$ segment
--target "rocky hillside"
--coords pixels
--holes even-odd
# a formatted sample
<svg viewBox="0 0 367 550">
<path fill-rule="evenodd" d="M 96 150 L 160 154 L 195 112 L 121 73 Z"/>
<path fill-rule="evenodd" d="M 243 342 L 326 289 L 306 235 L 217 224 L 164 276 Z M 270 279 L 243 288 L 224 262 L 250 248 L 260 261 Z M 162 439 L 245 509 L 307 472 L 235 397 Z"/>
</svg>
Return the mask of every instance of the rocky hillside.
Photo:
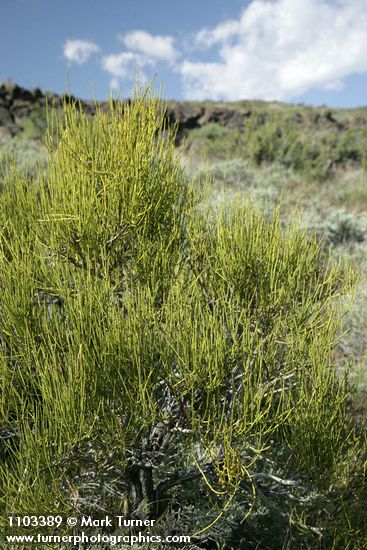
<svg viewBox="0 0 367 550">
<path fill-rule="evenodd" d="M 344 110 L 330 109 L 323 107 L 318 108 L 283 104 L 277 102 L 245 101 L 233 103 L 195 102 L 177 102 L 169 101 L 167 109 L 167 118 L 171 123 L 178 122 L 179 129 L 178 136 L 179 140 L 193 129 L 199 129 L 209 124 L 214 124 L 227 128 L 241 131 L 246 120 L 251 119 L 255 114 L 259 119 L 259 112 L 265 124 L 268 114 L 276 112 L 283 113 L 299 126 L 318 131 L 322 129 L 333 129 L 340 131 L 357 127 L 367 127 L 367 108 Z M 23 136 L 29 138 L 37 138 L 41 136 L 46 126 L 45 115 L 46 100 L 56 106 L 62 105 L 63 97 L 50 92 L 43 92 L 38 88 L 28 90 L 14 83 L 4 82 L 0 84 L 0 136 L 4 137 Z M 86 113 L 93 115 L 95 111 L 95 105 L 94 100 L 79 100 Z M 101 108 L 109 108 L 106 101 Z M 72 95 L 66 100 L 75 100 Z"/>
</svg>

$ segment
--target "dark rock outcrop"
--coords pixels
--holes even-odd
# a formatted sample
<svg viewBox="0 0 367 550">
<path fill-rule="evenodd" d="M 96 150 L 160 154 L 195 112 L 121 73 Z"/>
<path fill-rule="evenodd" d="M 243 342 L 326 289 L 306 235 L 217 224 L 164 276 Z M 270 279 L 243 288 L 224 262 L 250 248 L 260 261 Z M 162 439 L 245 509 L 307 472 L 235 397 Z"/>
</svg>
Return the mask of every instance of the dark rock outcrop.
<svg viewBox="0 0 367 550">
<path fill-rule="evenodd" d="M 231 108 L 223 106 L 217 107 L 206 106 L 191 102 L 176 102 L 172 101 L 167 103 L 166 117 L 169 124 L 177 124 L 177 139 L 178 143 L 192 129 L 199 128 L 209 123 L 214 123 L 234 129 L 242 129 L 245 119 L 252 113 L 246 109 Z M 44 93 L 38 88 L 28 90 L 12 83 L 6 82 L 0 84 L 0 125 L 12 135 L 16 135 L 22 129 L 22 119 L 29 117 L 36 104 L 43 108 L 47 103 L 52 104 L 56 107 L 60 107 L 64 99 L 68 102 L 75 101 L 74 96 L 58 95 L 48 92 Z M 92 115 L 95 113 L 96 107 L 93 100 L 79 100 L 82 107 L 85 112 Z M 102 110 L 108 110 L 108 102 L 102 102 L 101 106 Z"/>
<path fill-rule="evenodd" d="M 12 136 L 16 135 L 19 129 L 15 122 L 14 117 L 10 109 L 3 104 L 0 103 L 0 128 L 3 128 L 2 134 Z"/>
<path fill-rule="evenodd" d="M 179 126 L 183 129 L 188 129 L 188 130 L 200 127 L 201 125 L 199 121 L 202 117 L 204 112 L 204 107 L 194 105 L 187 103 L 171 102 L 167 108 L 167 116 L 168 122 L 172 124 L 177 122 Z"/>
<path fill-rule="evenodd" d="M 243 127 L 245 119 L 251 115 L 251 111 L 244 109 L 232 109 L 224 107 L 222 108 L 215 107 L 206 109 L 201 117 L 198 122 L 200 126 L 210 123 L 218 123 L 219 125 L 233 129 L 240 129 Z"/>
<path fill-rule="evenodd" d="M 180 143 L 187 133 L 190 130 L 201 127 L 199 121 L 202 117 L 205 109 L 201 106 L 196 106 L 188 103 L 170 102 L 167 107 L 166 116 L 168 123 L 172 125 L 177 123 L 177 135 L 176 142 Z"/>
<path fill-rule="evenodd" d="M 283 105 L 279 103 L 272 103 L 244 101 L 236 104 L 186 102 L 168 101 L 166 111 L 166 116 L 168 123 L 177 125 L 177 142 L 179 143 L 191 130 L 203 127 L 207 124 L 214 123 L 229 129 L 241 131 L 247 118 L 251 117 L 252 113 L 257 114 L 257 121 L 263 124 L 267 121 L 269 115 L 264 111 L 264 107 L 282 109 Z M 38 87 L 28 90 L 16 84 L 9 82 L 2 82 L 0 86 L 0 134 L 11 137 L 22 131 L 24 122 L 27 118 L 32 117 L 35 121 L 47 103 L 60 108 L 64 100 L 71 102 L 77 100 L 72 96 L 55 94 L 51 92 L 42 92 Z M 342 129 L 355 126 L 358 113 L 354 113 L 345 124 L 341 124 L 334 115 L 334 111 L 324 108 L 306 108 L 303 112 L 296 111 L 292 116 L 297 125 L 303 125 L 309 129 L 331 128 Z M 83 109 L 87 114 L 94 115 L 96 110 L 95 100 L 78 100 Z M 106 112 L 109 108 L 109 102 L 101 102 L 101 109 Z M 41 130 L 45 128 L 45 119 L 35 125 Z M 363 126 L 367 126 L 367 119 L 363 116 L 359 122 Z M 38 115 L 33 112 L 38 108 Z M 260 103 L 261 109 L 256 106 Z M 129 100 L 123 100 L 128 104 Z"/>
</svg>

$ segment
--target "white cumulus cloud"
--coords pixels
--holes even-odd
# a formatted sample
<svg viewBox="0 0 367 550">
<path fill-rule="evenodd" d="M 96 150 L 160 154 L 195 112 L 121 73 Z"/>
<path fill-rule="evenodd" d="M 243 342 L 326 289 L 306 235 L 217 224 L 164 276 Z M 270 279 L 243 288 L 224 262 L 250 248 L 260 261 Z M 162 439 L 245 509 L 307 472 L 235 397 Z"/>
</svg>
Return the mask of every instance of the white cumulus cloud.
<svg viewBox="0 0 367 550">
<path fill-rule="evenodd" d="M 174 39 L 172 36 L 154 35 L 142 30 L 136 30 L 119 37 L 128 50 L 140 53 L 150 59 L 161 60 L 169 62 L 174 62 L 178 54 L 174 46 Z"/>
<path fill-rule="evenodd" d="M 120 52 L 122 53 L 106 55 L 102 59 L 102 68 L 111 74 L 115 79 L 134 78 L 137 67 L 142 68 L 148 65 L 154 64 L 153 61 L 134 52 Z"/>
<path fill-rule="evenodd" d="M 206 98 L 231 100 L 250 98 L 288 100 L 303 94 L 312 88 L 341 89 L 344 78 L 353 73 L 367 72 L 367 2 L 363 0 L 254 0 L 242 13 L 238 20 L 228 20 L 211 29 L 202 29 L 196 36 L 196 45 L 202 49 L 214 48 L 217 58 L 213 61 L 184 60 L 178 69 L 182 75 L 186 98 Z"/>
<path fill-rule="evenodd" d="M 75 39 L 68 39 L 64 45 L 63 49 L 64 57 L 68 60 L 76 63 L 80 65 L 86 63 L 93 54 L 97 53 L 101 50 L 98 45 L 90 41 L 81 40 Z"/>
<path fill-rule="evenodd" d="M 101 61 L 102 68 L 113 77 L 110 84 L 111 88 L 115 89 L 119 87 L 120 80 L 124 79 L 135 80 L 138 71 L 139 82 L 143 83 L 149 80 L 144 71 L 147 68 L 154 69 L 159 62 L 167 62 L 171 67 L 179 55 L 174 46 L 174 38 L 170 36 L 156 35 L 152 35 L 147 32 L 137 30 L 118 37 L 122 41 L 127 50 L 121 52 L 104 56 Z"/>
</svg>

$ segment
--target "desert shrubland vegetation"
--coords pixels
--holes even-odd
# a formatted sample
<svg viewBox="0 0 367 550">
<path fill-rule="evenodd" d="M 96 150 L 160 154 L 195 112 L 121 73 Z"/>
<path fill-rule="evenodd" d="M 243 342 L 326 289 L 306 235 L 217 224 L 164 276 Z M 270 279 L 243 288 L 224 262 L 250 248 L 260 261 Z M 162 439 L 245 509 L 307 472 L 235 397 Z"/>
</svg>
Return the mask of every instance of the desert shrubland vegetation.
<svg viewBox="0 0 367 550">
<path fill-rule="evenodd" d="M 64 103 L 62 112 L 50 111 L 42 155 L 36 163 L 32 146 L 20 136 L 3 144 L 0 208 L 0 379 L 0 506 L 3 517 L 31 512 L 98 516 L 123 514 L 131 518 L 156 520 L 151 533 L 191 535 L 190 548 L 288 548 L 363 549 L 366 544 L 366 485 L 367 445 L 359 402 L 364 380 L 365 327 L 364 249 L 367 226 L 362 202 L 366 157 L 364 128 L 315 133 L 299 124 L 293 113 L 268 112 L 264 106 L 237 131 L 212 123 L 191 132 L 183 145 L 177 148 L 176 127 L 167 126 L 163 102 L 148 90 L 137 90 L 131 102 L 110 101 L 109 109 L 97 109 L 91 118 L 74 102 Z M 24 165 L 24 151 L 30 152 L 33 161 Z"/>
</svg>

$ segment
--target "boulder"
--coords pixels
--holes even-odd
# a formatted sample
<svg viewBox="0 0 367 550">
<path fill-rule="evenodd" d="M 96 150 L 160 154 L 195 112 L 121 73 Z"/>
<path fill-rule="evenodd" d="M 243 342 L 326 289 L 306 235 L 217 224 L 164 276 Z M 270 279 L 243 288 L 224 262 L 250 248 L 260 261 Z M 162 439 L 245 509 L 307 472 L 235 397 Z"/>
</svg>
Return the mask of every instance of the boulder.
<svg viewBox="0 0 367 550">
<path fill-rule="evenodd" d="M 251 111 L 247 109 L 242 109 L 238 110 L 234 110 L 230 119 L 228 120 L 227 127 L 233 129 L 242 129 L 244 125 L 245 120 L 251 116 Z"/>
<path fill-rule="evenodd" d="M 12 114 L 9 109 L 3 106 L 0 106 L 0 127 L 1 127 L 5 128 L 13 137 L 19 130 L 19 129 L 15 122 L 14 118 Z"/>
<path fill-rule="evenodd" d="M 217 123 L 222 126 L 227 127 L 231 129 L 242 129 L 244 124 L 245 119 L 251 115 L 251 111 L 244 109 L 232 109 L 224 107 L 223 108 L 210 108 L 206 109 L 202 116 L 199 120 L 199 124 L 202 126 L 211 123 Z"/>
<path fill-rule="evenodd" d="M 191 130 L 200 127 L 199 120 L 203 114 L 204 108 L 200 106 L 193 105 L 189 103 L 184 103 L 170 102 L 167 108 L 166 117 L 169 124 L 172 125 L 177 123 L 178 127 L 176 142 L 179 144 L 190 129 Z"/>
<path fill-rule="evenodd" d="M 1 90 L 1 95 L 11 103 L 15 100 L 19 99 L 21 100 L 32 101 L 33 97 L 31 91 L 28 90 L 11 82 L 1 82 L 0 88 Z"/>
<path fill-rule="evenodd" d="M 195 106 L 191 104 L 187 103 L 178 103 L 174 102 L 169 104 L 168 106 L 166 115 L 169 123 L 172 124 L 178 122 L 180 128 L 185 129 L 192 129 L 196 128 L 200 126 L 199 122 L 198 122 L 203 113 L 203 107 L 199 106 Z"/>
<path fill-rule="evenodd" d="M 12 113 L 13 113 L 16 119 L 25 117 L 29 115 L 31 109 L 32 103 L 31 104 L 28 100 L 16 99 L 15 99 L 12 104 L 10 109 Z"/>
<path fill-rule="evenodd" d="M 31 88 L 30 94 L 31 92 L 32 98 L 35 102 L 36 101 L 40 99 L 43 95 L 41 90 L 39 90 L 41 89 L 37 87 L 32 89 Z"/>
</svg>

